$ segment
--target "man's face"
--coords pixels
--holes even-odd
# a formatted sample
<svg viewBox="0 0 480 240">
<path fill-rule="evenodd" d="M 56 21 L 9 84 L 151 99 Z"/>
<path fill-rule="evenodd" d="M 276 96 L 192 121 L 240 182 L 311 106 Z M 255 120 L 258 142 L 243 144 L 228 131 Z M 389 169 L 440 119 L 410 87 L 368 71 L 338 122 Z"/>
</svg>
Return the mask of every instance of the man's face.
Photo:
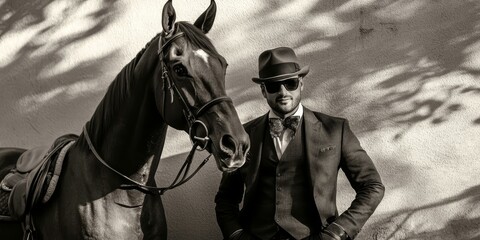
<svg viewBox="0 0 480 240">
<path fill-rule="evenodd" d="M 261 85 L 262 93 L 266 99 L 268 104 L 273 110 L 276 114 L 283 118 L 290 115 L 294 113 L 298 106 L 301 100 L 301 93 L 303 90 L 303 80 L 300 76 L 300 78 L 293 78 L 289 79 L 279 82 L 269 83 L 265 83 Z M 297 87 L 294 85 L 298 83 Z"/>
</svg>

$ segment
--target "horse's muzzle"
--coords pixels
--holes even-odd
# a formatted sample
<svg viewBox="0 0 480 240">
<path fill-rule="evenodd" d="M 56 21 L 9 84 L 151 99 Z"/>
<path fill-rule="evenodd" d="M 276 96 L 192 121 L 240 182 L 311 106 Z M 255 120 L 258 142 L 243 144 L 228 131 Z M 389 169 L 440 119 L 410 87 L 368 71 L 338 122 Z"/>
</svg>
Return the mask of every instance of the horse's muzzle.
<svg viewBox="0 0 480 240">
<path fill-rule="evenodd" d="M 220 149 L 219 153 L 220 159 L 220 165 L 219 167 L 221 171 L 226 172 L 230 172 L 234 171 L 244 165 L 246 159 L 246 155 L 249 149 L 249 140 L 247 136 L 243 139 L 236 139 L 228 134 L 226 134 L 221 137 L 220 142 Z"/>
</svg>

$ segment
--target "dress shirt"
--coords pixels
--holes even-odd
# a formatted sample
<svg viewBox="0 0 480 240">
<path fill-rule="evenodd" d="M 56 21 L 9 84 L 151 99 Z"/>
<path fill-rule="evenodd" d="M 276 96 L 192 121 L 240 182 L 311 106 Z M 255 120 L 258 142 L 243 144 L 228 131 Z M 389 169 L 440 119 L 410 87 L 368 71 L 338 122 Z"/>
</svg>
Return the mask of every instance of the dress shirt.
<svg viewBox="0 0 480 240">
<path fill-rule="evenodd" d="M 279 137 L 273 137 L 272 136 L 275 147 L 278 158 L 279 159 L 281 158 L 285 150 L 290 142 L 294 136 L 294 132 L 290 129 L 286 128 L 280 135 Z M 292 115 L 289 116 L 296 116 L 300 117 L 300 121 L 302 121 L 303 111 L 303 107 L 301 103 L 300 103 L 298 108 L 296 112 Z M 275 114 L 273 110 L 270 110 L 269 114 L 269 118 L 281 118 Z M 299 129 L 296 130 L 299 131 Z"/>
</svg>

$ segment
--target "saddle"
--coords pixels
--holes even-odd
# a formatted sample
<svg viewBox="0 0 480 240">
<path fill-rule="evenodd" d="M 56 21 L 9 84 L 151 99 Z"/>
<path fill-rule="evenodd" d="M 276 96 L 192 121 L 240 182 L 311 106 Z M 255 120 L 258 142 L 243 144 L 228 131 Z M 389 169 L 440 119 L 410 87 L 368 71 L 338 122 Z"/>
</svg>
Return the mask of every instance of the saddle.
<svg viewBox="0 0 480 240">
<path fill-rule="evenodd" d="M 9 172 L 0 183 L 1 188 L 0 193 L 4 196 L 8 194 L 8 210 L 10 216 L 2 216 L 2 219 L 11 220 L 28 221 L 27 217 L 34 208 L 48 201 L 54 192 L 60 175 L 63 164 L 63 160 L 68 150 L 74 143 L 78 139 L 77 135 L 70 134 L 57 138 L 51 147 L 38 147 L 24 152 L 19 158 L 14 169 Z"/>
</svg>

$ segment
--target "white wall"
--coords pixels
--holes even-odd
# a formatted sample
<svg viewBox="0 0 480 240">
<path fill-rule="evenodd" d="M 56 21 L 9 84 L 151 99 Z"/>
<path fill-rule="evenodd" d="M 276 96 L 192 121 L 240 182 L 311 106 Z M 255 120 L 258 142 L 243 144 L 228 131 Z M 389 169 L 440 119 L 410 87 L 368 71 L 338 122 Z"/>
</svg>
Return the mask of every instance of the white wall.
<svg viewBox="0 0 480 240">
<path fill-rule="evenodd" d="M 480 121 L 480 1 L 422 0 L 330 0 L 308 1 L 295 0 L 237 1 L 217 0 L 218 10 L 215 24 L 209 35 L 217 48 L 228 59 L 227 87 L 243 123 L 263 113 L 268 109 L 257 87 L 249 80 L 256 75 L 258 54 L 265 49 L 284 45 L 295 48 L 303 64 L 310 64 L 311 70 L 306 81 L 304 104 L 313 109 L 348 118 L 364 147 L 374 160 L 386 186 L 386 197 L 357 239 L 480 239 L 480 209 L 479 147 Z M 79 133 L 82 126 L 90 117 L 112 79 L 161 28 L 161 11 L 164 1 L 70 0 L 32 0 L 28 1 L 0 0 L 0 146 L 31 147 L 48 143 L 63 133 Z M 186 185 L 165 195 L 170 239 L 221 239 L 215 220 L 213 200 L 221 175 L 211 161 L 193 180 Z M 158 181 L 165 186 L 171 181 L 190 145 L 184 133 L 169 130 L 163 162 L 158 172 Z M 210 1 L 174 0 L 178 20 L 193 21 L 208 5 Z M 342 176 L 339 191 L 339 208 L 346 209 L 354 194 Z"/>
</svg>

